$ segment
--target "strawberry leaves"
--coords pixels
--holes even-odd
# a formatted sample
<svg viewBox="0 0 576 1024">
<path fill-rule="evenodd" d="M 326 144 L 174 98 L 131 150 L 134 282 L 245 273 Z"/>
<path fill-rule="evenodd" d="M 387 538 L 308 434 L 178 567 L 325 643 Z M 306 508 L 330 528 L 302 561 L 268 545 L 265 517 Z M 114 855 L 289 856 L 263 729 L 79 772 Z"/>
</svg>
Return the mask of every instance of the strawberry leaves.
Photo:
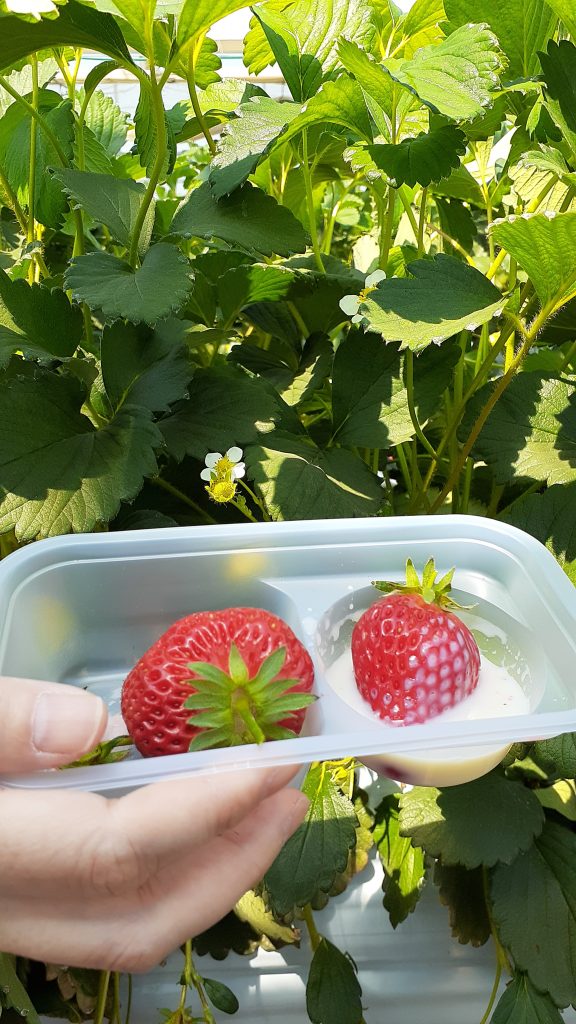
<svg viewBox="0 0 576 1024">
<path fill-rule="evenodd" d="M 276 679 L 286 660 L 286 648 L 280 647 L 265 659 L 256 675 L 250 680 L 247 666 L 235 644 L 231 644 L 228 673 L 207 662 L 191 662 L 189 668 L 197 677 L 189 681 L 196 692 L 185 701 L 185 708 L 198 712 L 189 719 L 189 724 L 202 730 L 191 742 L 189 751 L 197 751 L 215 747 L 230 746 L 291 738 L 296 735 L 295 731 L 279 724 L 293 712 L 307 707 L 317 699 L 313 694 L 290 692 L 299 682 L 295 679 Z"/>
</svg>

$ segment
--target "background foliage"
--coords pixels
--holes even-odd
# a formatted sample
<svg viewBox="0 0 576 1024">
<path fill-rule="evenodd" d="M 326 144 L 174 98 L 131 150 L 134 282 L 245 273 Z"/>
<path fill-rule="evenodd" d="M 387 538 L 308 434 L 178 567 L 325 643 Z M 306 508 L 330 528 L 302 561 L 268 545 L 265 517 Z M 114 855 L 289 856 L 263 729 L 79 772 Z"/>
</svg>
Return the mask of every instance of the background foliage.
<svg viewBox="0 0 576 1024">
<path fill-rule="evenodd" d="M 257 85 L 221 78 L 211 24 L 245 5 L 241 0 L 70 0 L 47 14 L 17 15 L 0 3 L 0 553 L 57 533 L 231 521 L 467 512 L 506 520 L 532 533 L 547 545 L 576 583 L 576 21 L 571 0 L 418 0 L 406 15 L 389 0 L 269 0 L 255 6 L 243 56 L 252 73 L 277 63 L 292 95 L 281 104 Z M 383 906 L 395 928 L 415 909 L 424 883 L 437 887 L 458 942 L 495 943 L 499 970 L 482 1024 L 560 1024 L 562 1007 L 576 1004 L 576 805 L 574 736 L 514 749 L 500 768 L 474 783 L 442 791 L 419 788 L 378 797 L 357 787 L 354 762 L 311 766 L 304 786 L 312 797 L 310 816 L 264 879 L 221 923 L 193 942 L 197 955 L 247 952 L 297 942 L 306 927 L 313 952 L 306 998 L 308 1017 L 317 1024 L 362 1024 L 362 992 L 353 961 L 317 932 L 312 911 L 338 896 L 375 850 L 384 867 Z M 107 977 L 0 957 L 0 1016 L 8 1021 L 45 1013 L 78 1020 L 121 1020 L 117 985 Z M 179 1008 L 163 1014 L 173 1024 L 234 1012 L 238 1004 L 225 985 L 199 974 L 187 943 Z M 248 477 L 227 502 L 216 502 L 199 476 L 207 453 L 243 448 Z M 118 67 L 132 73 L 141 92 L 131 119 L 99 87 Z M 163 89 L 173 74 L 187 80 L 189 99 L 166 110 Z M 79 88 L 78 73 L 83 48 L 106 56 Z M 495 1006 L 502 971 L 510 981 Z"/>
</svg>

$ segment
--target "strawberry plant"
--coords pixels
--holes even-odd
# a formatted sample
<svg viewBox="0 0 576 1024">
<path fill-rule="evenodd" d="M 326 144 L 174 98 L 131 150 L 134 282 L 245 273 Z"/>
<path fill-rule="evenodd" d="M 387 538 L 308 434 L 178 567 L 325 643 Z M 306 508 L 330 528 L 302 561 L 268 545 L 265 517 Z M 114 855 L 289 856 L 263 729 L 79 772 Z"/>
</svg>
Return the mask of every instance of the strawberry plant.
<svg viewBox="0 0 576 1024">
<path fill-rule="evenodd" d="M 223 80 L 211 28 L 219 18 L 246 6 L 244 0 L 66 0 L 0 0 L 0 555 L 39 538 L 72 532 L 249 521 L 470 512 L 514 523 L 544 542 L 576 583 L 576 18 L 571 0 L 419 0 L 403 15 L 391 0 L 264 0 L 254 6 L 243 59 L 252 75 L 276 64 L 290 94 L 282 103 L 253 81 Z M 371 1024 L 381 1011 L 362 1004 L 361 971 L 320 932 L 313 914 L 339 895 L 375 852 L 384 867 L 384 908 L 395 928 L 415 909 L 423 884 L 437 887 L 459 942 L 496 944 L 498 973 L 482 1024 L 561 1024 L 563 1007 L 576 1004 L 575 835 L 576 742 L 571 735 L 514 749 L 498 769 L 466 786 L 376 794 L 360 788 L 354 761 L 312 765 L 303 786 L 313 799 L 310 814 L 261 883 L 218 925 L 185 946 L 181 993 L 163 1019 L 208 1022 L 237 1008 L 235 998 L 198 959 L 296 943 L 306 931 L 313 951 L 305 1003 L 314 1024 Z M 120 980 L 0 956 L 0 1015 L 7 1020 L 50 1014 L 71 1020 L 120 1021 Z M 135 112 L 123 113 L 106 92 L 105 77 L 120 69 L 140 90 Z M 166 87 L 175 77 L 186 83 L 188 98 L 169 107 Z M 81 82 L 80 61 L 87 50 L 103 56 Z M 112 746 L 93 757 L 123 757 Z"/>
</svg>

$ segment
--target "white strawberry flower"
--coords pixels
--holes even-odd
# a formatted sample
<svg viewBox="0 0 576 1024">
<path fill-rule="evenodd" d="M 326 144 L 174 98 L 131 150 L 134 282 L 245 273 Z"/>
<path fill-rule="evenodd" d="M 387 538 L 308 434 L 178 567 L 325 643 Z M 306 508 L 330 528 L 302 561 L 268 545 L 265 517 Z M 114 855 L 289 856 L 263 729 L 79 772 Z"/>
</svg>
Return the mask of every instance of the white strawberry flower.
<svg viewBox="0 0 576 1024">
<path fill-rule="evenodd" d="M 236 493 L 236 482 L 245 476 L 245 465 L 242 459 L 243 454 L 242 449 L 237 446 L 233 446 L 224 453 L 214 452 L 207 454 L 205 461 L 205 468 L 200 472 L 201 479 L 208 483 L 207 489 L 211 497 L 219 503 L 225 503 L 233 499 Z"/>
<path fill-rule="evenodd" d="M 37 20 L 41 19 L 42 15 L 56 12 L 58 7 L 50 0 L 5 0 L 5 8 L 11 13 L 18 15 L 26 15 L 31 16 Z"/>
<path fill-rule="evenodd" d="M 380 282 L 386 278 L 386 273 L 379 269 L 368 275 L 365 280 L 364 287 L 358 295 L 354 294 L 350 294 L 343 297 L 340 301 L 339 305 L 343 312 L 350 317 L 352 323 L 361 323 L 364 318 L 359 312 L 359 307 L 365 300 L 368 294 L 375 289 Z"/>
</svg>

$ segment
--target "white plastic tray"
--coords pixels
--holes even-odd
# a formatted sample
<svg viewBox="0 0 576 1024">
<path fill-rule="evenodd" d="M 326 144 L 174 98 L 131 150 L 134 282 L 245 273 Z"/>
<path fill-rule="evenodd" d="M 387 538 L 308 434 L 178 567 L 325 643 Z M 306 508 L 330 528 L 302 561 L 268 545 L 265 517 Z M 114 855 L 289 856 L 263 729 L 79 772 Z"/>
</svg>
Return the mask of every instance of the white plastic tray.
<svg viewBox="0 0 576 1024">
<path fill-rule="evenodd" d="M 286 619 L 315 658 L 317 702 L 308 712 L 303 736 L 293 740 L 157 758 L 3 779 L 12 786 L 78 788 L 117 793 L 161 779 L 255 766 L 295 763 L 353 755 L 363 758 L 384 755 L 383 770 L 402 777 L 404 765 L 419 762 L 422 772 L 409 780 L 444 784 L 480 775 L 498 761 L 510 742 L 548 737 L 576 729 L 576 592 L 546 547 L 513 527 L 476 517 L 449 516 L 322 521 L 184 528 L 57 538 L 27 546 L 0 563 L 0 674 L 58 680 L 99 692 L 116 711 L 123 678 L 142 653 L 173 620 L 197 610 L 238 605 L 262 606 Z M 482 618 L 513 633 L 531 668 L 526 682 L 532 710 L 525 715 L 457 721 L 437 717 L 423 725 L 395 728 L 351 709 L 327 682 L 325 668 L 335 654 L 333 641 L 349 607 L 374 578 L 402 578 L 406 559 L 411 556 L 419 567 L 432 555 L 440 572 L 456 565 L 455 585 L 460 596 L 475 603 Z M 453 766 L 468 761 L 468 772 L 454 777 Z"/>
</svg>

